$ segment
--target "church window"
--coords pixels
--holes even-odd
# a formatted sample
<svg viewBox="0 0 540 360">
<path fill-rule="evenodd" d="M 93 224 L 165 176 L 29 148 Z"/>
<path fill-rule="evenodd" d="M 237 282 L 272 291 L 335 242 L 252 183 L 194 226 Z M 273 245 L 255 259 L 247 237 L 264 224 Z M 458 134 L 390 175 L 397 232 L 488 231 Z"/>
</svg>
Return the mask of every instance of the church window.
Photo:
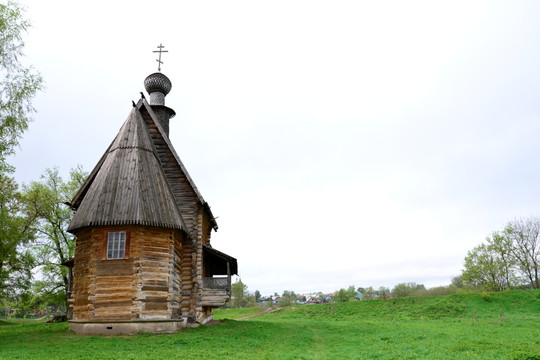
<svg viewBox="0 0 540 360">
<path fill-rule="evenodd" d="M 125 255 L 126 239 L 126 231 L 120 231 L 118 232 L 108 232 L 107 253 L 107 259 L 124 259 Z"/>
</svg>

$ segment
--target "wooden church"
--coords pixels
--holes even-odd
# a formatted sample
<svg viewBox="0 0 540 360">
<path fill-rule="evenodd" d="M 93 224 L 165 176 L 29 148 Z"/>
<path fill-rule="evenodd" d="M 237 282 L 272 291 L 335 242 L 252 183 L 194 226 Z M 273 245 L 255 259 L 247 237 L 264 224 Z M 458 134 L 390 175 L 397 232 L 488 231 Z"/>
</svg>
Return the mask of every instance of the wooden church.
<svg viewBox="0 0 540 360">
<path fill-rule="evenodd" d="M 165 98 L 172 88 L 170 80 L 160 72 L 148 76 L 143 83 L 149 95 L 149 102 L 143 97 L 133 107 L 118 133 L 70 204 L 75 213 L 68 230 L 77 237 L 73 267 L 73 287 L 69 301 L 73 316 L 69 326 L 73 331 L 90 334 L 107 334 L 149 332 L 168 332 L 205 323 L 213 319 L 211 309 L 224 305 L 230 298 L 231 276 L 238 273 L 236 259 L 211 247 L 210 239 L 212 230 L 217 230 L 218 226 L 208 204 L 201 195 L 169 140 L 169 121 L 176 113 L 165 105 Z"/>
</svg>

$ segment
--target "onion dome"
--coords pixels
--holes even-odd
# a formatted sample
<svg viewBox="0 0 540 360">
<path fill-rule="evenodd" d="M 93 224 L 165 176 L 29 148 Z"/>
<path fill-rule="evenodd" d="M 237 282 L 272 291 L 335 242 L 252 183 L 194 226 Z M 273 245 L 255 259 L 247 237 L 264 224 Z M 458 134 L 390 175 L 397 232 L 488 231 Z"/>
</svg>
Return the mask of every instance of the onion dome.
<svg viewBox="0 0 540 360">
<path fill-rule="evenodd" d="M 144 85 L 146 90 L 150 96 L 150 105 L 165 105 L 165 97 L 170 91 L 172 87 L 172 84 L 168 77 L 158 71 L 148 76 L 144 81 Z"/>
</svg>

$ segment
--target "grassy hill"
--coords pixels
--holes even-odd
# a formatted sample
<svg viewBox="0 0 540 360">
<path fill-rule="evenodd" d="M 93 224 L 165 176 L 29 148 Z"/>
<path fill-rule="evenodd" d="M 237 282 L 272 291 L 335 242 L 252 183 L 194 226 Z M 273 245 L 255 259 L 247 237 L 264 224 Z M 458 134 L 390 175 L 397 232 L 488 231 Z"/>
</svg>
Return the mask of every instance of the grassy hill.
<svg viewBox="0 0 540 360">
<path fill-rule="evenodd" d="M 484 319 L 499 320 L 501 315 L 515 319 L 523 320 L 531 316 L 540 314 L 540 290 L 535 291 L 510 291 L 506 292 L 477 294 L 473 293 L 444 296 L 422 297 L 416 297 L 357 302 L 325 304 L 287 308 L 273 315 L 285 319 L 315 319 L 338 320 L 352 320 L 383 319 L 395 321 L 401 320 L 456 319 Z"/>
<path fill-rule="evenodd" d="M 209 327 L 205 326 L 168 335 L 145 334 L 134 336 L 82 336 L 69 332 L 66 324 L 46 324 L 27 321 L 10 326 L 0 326 L 0 359 L 52 358 L 57 359 L 153 359 L 169 358 L 182 359 L 504 359 L 527 360 L 540 359 L 540 291 L 511 291 L 502 293 L 468 294 L 439 297 L 426 297 L 330 304 L 294 306 L 245 320 L 233 319 L 255 313 L 258 309 L 240 310 L 219 310 L 215 316 L 224 320 L 221 324 Z"/>
</svg>

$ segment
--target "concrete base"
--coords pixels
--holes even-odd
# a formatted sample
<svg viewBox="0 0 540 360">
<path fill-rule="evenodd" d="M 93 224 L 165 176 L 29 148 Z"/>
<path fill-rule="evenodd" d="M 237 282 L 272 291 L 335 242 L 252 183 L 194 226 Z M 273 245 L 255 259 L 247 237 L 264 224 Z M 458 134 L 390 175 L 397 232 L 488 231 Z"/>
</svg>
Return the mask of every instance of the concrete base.
<svg viewBox="0 0 540 360">
<path fill-rule="evenodd" d="M 201 325 L 202 323 L 203 325 L 208 323 L 209 322 L 214 320 L 214 315 L 212 314 L 203 318 L 199 321 Z"/>
<path fill-rule="evenodd" d="M 110 335 L 125 334 L 132 335 L 138 333 L 173 333 L 185 328 L 199 326 L 199 323 L 188 323 L 186 319 L 180 319 L 176 320 L 137 320 L 115 321 L 93 321 L 71 320 L 69 322 L 69 329 L 80 334 L 87 334 L 92 335 L 97 334 Z"/>
</svg>

